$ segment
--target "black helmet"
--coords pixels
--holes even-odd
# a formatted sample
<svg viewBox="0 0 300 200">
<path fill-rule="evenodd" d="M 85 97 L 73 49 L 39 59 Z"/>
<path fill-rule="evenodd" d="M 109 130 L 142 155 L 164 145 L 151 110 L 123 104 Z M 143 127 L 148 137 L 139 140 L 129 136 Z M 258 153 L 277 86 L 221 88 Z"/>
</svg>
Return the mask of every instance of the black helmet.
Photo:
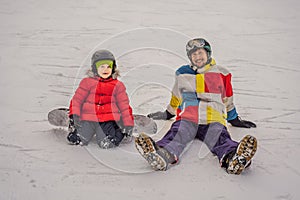
<svg viewBox="0 0 300 200">
<path fill-rule="evenodd" d="M 186 51 L 189 58 L 190 58 L 191 54 L 197 50 L 198 49 L 202 48 L 206 50 L 208 57 L 208 61 L 209 59 L 210 61 L 212 52 L 210 44 L 204 39 L 202 38 L 197 38 L 190 40 L 186 45 Z"/>
<path fill-rule="evenodd" d="M 98 74 L 97 72 L 96 63 L 97 61 L 104 60 L 109 60 L 113 61 L 113 66 L 112 73 L 116 72 L 115 71 L 116 65 L 116 61 L 114 56 L 110 51 L 106 50 L 100 50 L 96 51 L 92 56 L 91 61 L 92 66 L 92 70 L 94 74 Z"/>
</svg>

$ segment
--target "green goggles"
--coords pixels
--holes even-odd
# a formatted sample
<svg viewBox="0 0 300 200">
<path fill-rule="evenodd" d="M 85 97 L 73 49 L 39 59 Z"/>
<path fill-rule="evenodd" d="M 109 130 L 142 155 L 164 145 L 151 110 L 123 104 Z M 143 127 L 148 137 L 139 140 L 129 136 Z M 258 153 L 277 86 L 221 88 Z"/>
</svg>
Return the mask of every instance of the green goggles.
<svg viewBox="0 0 300 200">
<path fill-rule="evenodd" d="M 107 65 L 109 66 L 107 67 L 112 69 L 113 67 L 113 61 L 109 60 L 99 60 L 101 61 L 97 61 L 95 64 L 95 65 L 97 69 L 102 66 L 105 67 L 102 65 Z"/>
</svg>

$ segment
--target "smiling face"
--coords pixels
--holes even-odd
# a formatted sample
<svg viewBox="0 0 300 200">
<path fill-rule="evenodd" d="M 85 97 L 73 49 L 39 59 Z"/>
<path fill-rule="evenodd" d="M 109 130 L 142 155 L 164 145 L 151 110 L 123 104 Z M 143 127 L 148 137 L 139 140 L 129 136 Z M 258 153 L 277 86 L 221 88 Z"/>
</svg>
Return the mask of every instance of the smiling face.
<svg viewBox="0 0 300 200">
<path fill-rule="evenodd" d="M 111 76 L 112 74 L 112 67 L 108 64 L 104 64 L 100 65 L 97 69 L 98 74 L 100 77 L 105 79 Z"/>
<path fill-rule="evenodd" d="M 201 48 L 198 49 L 194 52 L 191 54 L 190 58 L 193 65 L 197 67 L 202 67 L 207 63 L 208 59 L 207 53 L 205 49 Z"/>
<path fill-rule="evenodd" d="M 110 77 L 112 74 L 113 69 L 114 65 L 114 62 L 111 60 L 100 60 L 95 63 L 95 66 L 97 70 L 97 72 L 100 77 L 105 79 Z"/>
</svg>

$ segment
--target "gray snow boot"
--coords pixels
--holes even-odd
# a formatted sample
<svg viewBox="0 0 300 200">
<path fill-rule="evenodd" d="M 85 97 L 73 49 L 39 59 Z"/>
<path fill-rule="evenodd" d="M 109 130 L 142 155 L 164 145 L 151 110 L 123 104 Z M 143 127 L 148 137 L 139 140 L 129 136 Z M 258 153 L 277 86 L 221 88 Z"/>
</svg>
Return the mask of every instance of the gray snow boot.
<svg viewBox="0 0 300 200">
<path fill-rule="evenodd" d="M 103 149 L 107 149 L 116 147 L 117 146 L 116 144 L 116 140 L 110 136 L 106 136 L 104 139 L 99 142 L 98 143 L 99 147 Z"/>
<path fill-rule="evenodd" d="M 153 169 L 156 170 L 164 171 L 168 169 L 169 164 L 174 164 L 178 161 L 177 160 L 176 156 L 172 154 L 164 148 L 157 146 L 153 139 L 144 133 L 140 133 L 135 139 L 135 145 L 140 154 L 144 157 Z"/>
</svg>

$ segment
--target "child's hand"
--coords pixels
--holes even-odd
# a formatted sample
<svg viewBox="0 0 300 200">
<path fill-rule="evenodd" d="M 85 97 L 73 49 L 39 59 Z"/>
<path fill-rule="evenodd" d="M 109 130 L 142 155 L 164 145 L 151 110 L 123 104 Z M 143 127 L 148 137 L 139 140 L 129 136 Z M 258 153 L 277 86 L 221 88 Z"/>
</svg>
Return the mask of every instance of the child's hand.
<svg viewBox="0 0 300 200">
<path fill-rule="evenodd" d="M 232 125 L 232 126 L 246 128 L 255 128 L 256 126 L 256 124 L 250 121 L 242 120 L 238 115 L 235 119 L 227 121 Z"/>
<path fill-rule="evenodd" d="M 68 140 L 70 144 L 77 145 L 79 145 L 81 142 L 81 140 L 76 130 L 76 128 L 74 132 L 70 132 L 67 137 L 67 141 Z"/>
<path fill-rule="evenodd" d="M 175 116 L 176 115 L 173 115 L 169 112 L 166 110 L 164 112 L 160 111 L 153 113 L 148 114 L 147 117 L 151 118 L 155 120 L 168 120 Z"/>
</svg>

